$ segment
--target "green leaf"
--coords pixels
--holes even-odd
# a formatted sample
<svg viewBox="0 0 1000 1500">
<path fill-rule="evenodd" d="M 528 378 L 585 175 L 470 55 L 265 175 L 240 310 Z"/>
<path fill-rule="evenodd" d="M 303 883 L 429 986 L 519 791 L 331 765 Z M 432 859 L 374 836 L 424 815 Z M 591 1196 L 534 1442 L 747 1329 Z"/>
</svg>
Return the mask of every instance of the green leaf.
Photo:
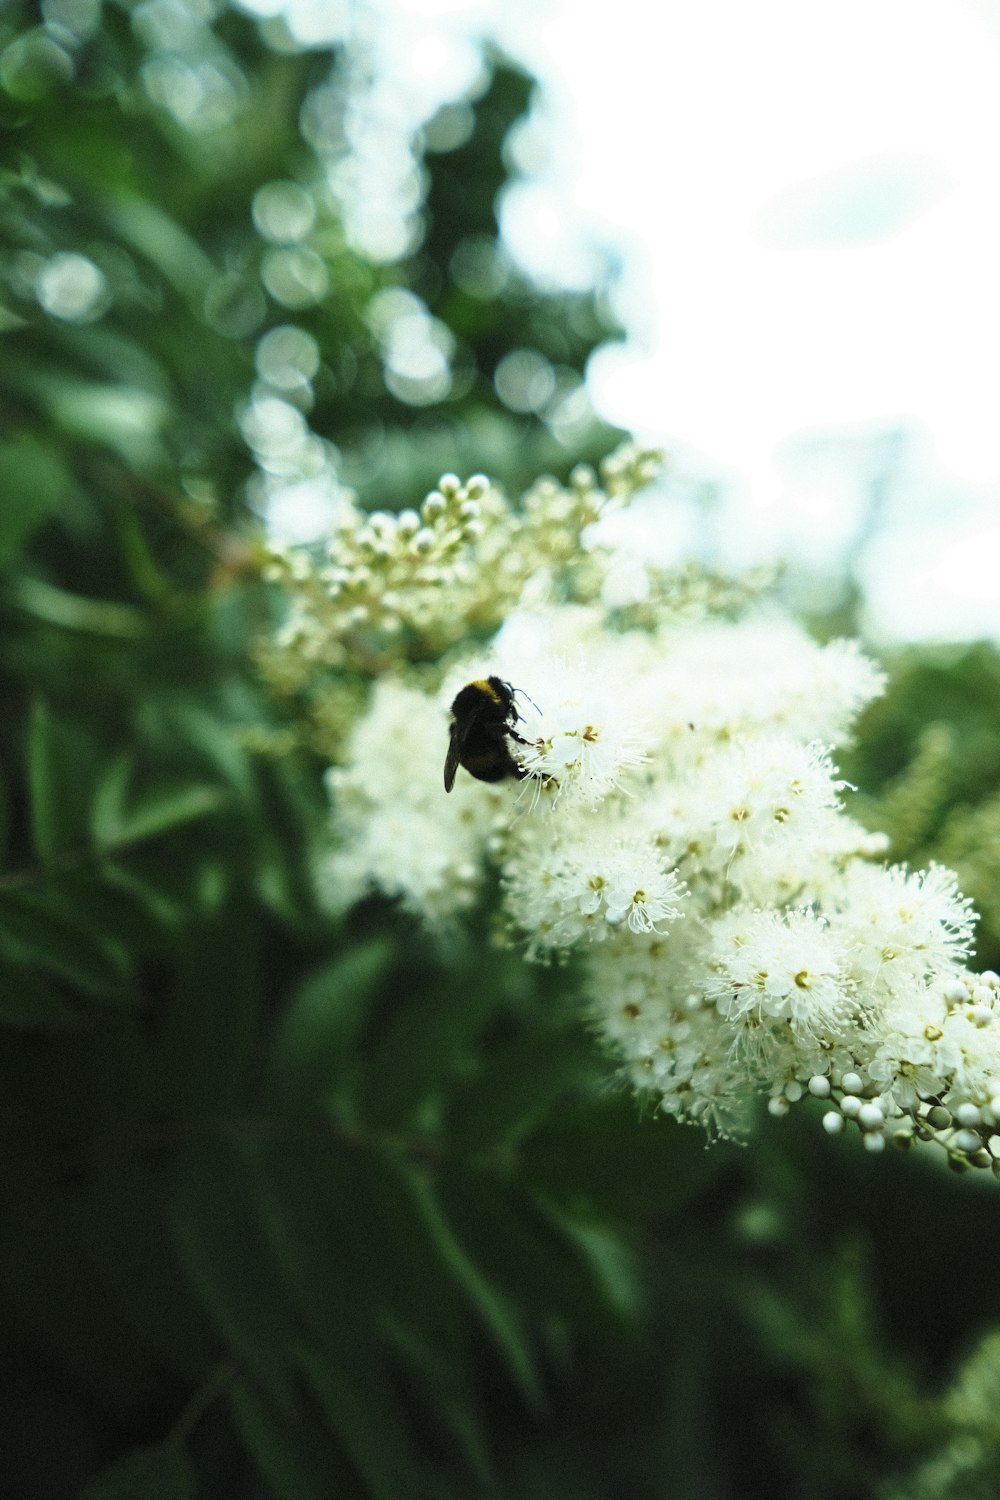
<svg viewBox="0 0 1000 1500">
<path fill-rule="evenodd" d="M 83 1490 L 81 1500 L 163 1500 L 195 1500 L 197 1493 L 196 1473 L 183 1449 L 164 1443 L 133 1450 L 90 1481 Z"/>
<path fill-rule="evenodd" d="M 416 1500 L 420 1494 L 414 1458 L 403 1439 L 400 1415 L 389 1398 L 388 1387 L 358 1382 L 353 1371 L 326 1358 L 305 1343 L 300 1343 L 296 1350 L 298 1361 L 314 1388 L 329 1422 L 371 1495 L 377 1500 Z"/>
<path fill-rule="evenodd" d="M 290 1411 L 294 1406 L 290 1376 L 289 1348 L 296 1333 L 295 1320 L 282 1286 L 277 1264 L 261 1236 L 254 1169 L 237 1145 L 208 1140 L 183 1152 L 177 1163 L 176 1190 L 171 1214 L 174 1237 L 190 1283 L 227 1346 L 283 1410 Z"/>
<path fill-rule="evenodd" d="M 349 1234 L 345 1225 L 359 1213 L 353 1163 L 345 1159 L 355 1153 L 332 1135 L 327 1142 L 317 1139 L 262 1141 L 243 1145 L 245 1158 L 252 1159 L 257 1213 L 262 1233 L 301 1320 L 326 1349 L 343 1358 L 370 1365 L 373 1336 L 372 1278 L 362 1275 L 344 1243 Z"/>
<path fill-rule="evenodd" d="M 239 1380 L 230 1388 L 229 1399 L 236 1425 L 247 1449 L 278 1500 L 329 1500 L 338 1493 L 335 1474 L 319 1449 L 315 1434 L 304 1427 L 302 1421 L 275 1411 L 245 1380 Z"/>
<path fill-rule="evenodd" d="M 574 1016 L 563 1030 L 535 1025 L 517 1032 L 514 1037 L 482 1051 L 476 1069 L 449 1092 L 446 1117 L 446 1134 L 468 1155 L 489 1147 L 512 1144 L 552 1113 L 555 1103 L 590 1080 L 594 1070 L 594 1048 Z"/>
<path fill-rule="evenodd" d="M 607 1323 L 635 1313 L 638 1295 L 632 1258 L 618 1238 L 602 1226 L 575 1226 L 571 1220 L 534 1201 L 517 1186 L 490 1174 L 454 1167 L 442 1176 L 439 1190 L 444 1212 L 466 1250 L 501 1293 L 541 1321 L 561 1316 L 570 1325 Z"/>
<path fill-rule="evenodd" d="M 72 486 L 72 477 L 55 445 L 25 434 L 0 444 L 0 566 L 5 565 L 19 551 L 23 544 L 41 524 L 57 511 Z"/>
<path fill-rule="evenodd" d="M 467 1379 L 459 1361 L 448 1357 L 418 1333 L 390 1318 L 383 1321 L 382 1334 L 406 1376 L 412 1398 L 425 1407 L 430 1421 L 440 1425 L 449 1433 L 481 1489 L 488 1491 L 497 1487 L 485 1433 L 474 1403 L 474 1384 Z"/>
<path fill-rule="evenodd" d="M 172 1099 L 172 1107 L 187 1119 L 208 1119 L 215 1124 L 228 1117 L 240 1118 L 254 1099 L 261 1065 L 265 966 L 253 914 L 235 903 L 226 903 L 204 920 L 195 920 L 188 911 L 183 944 L 175 966 L 167 1004 L 153 1045 L 158 1066 Z"/>
<path fill-rule="evenodd" d="M 4 1212 L 0 1217 L 0 1277 L 6 1307 L 17 1309 L 13 1332 L 30 1335 L 31 1345 L 43 1355 L 52 1392 L 86 1393 L 87 1405 L 117 1432 L 131 1432 L 137 1419 L 163 1391 L 162 1370 L 152 1362 L 147 1349 L 119 1313 L 99 1277 L 89 1275 L 87 1204 L 82 1194 L 58 1181 L 53 1184 L 51 1163 L 36 1159 L 27 1162 L 20 1181 L 4 1192 Z M 113 1244 L 104 1247 L 106 1257 L 115 1253 Z"/>
<path fill-rule="evenodd" d="M 98 781 L 91 804 L 91 830 L 95 843 L 102 847 L 113 846 L 122 841 L 126 815 L 126 804 L 129 785 L 134 772 L 134 757 L 126 751 L 111 759 Z"/>
<path fill-rule="evenodd" d="M 146 617 L 139 610 L 125 604 L 82 596 L 54 586 L 36 577 L 20 576 L 12 580 L 11 593 L 19 608 L 36 618 L 63 630 L 128 641 L 141 640 L 150 633 Z"/>
<path fill-rule="evenodd" d="M 188 234 L 172 213 L 152 199 L 141 197 L 135 190 L 120 194 L 116 202 L 108 204 L 105 210 L 110 225 L 142 254 L 147 257 L 181 293 L 194 299 L 200 298 L 215 272 L 213 263 L 200 244 Z"/>
<path fill-rule="evenodd" d="M 416 1172 L 401 1166 L 400 1173 L 445 1266 L 460 1287 L 496 1346 L 527 1404 L 535 1410 L 543 1408 L 544 1399 L 535 1365 L 534 1355 L 519 1318 L 504 1296 L 491 1283 L 472 1259 L 453 1230 L 427 1182 Z"/>
<path fill-rule="evenodd" d="M 75 725 L 55 718 L 45 700 L 37 697 L 32 704 L 27 724 L 26 753 L 30 827 L 33 847 L 42 863 L 51 868 L 64 853 L 75 851 L 89 842 L 87 804 L 94 766 L 94 748 L 92 743 Z"/>
<path fill-rule="evenodd" d="M 469 1059 L 478 1053 L 485 1026 L 507 1003 L 502 983 L 506 955 L 483 954 L 475 969 L 466 966 L 453 972 L 445 983 L 439 967 L 408 953 L 393 987 L 401 998 L 382 1018 L 382 1029 L 365 1049 L 365 1072 L 357 1091 L 357 1104 L 366 1121 L 375 1126 L 400 1128 L 409 1125 L 423 1113 L 429 1100 L 436 1104 L 455 1078 L 468 1072 Z"/>
<path fill-rule="evenodd" d="M 281 1094 L 305 1110 L 333 1092 L 346 1058 L 350 1058 L 371 1005 L 373 993 L 393 957 L 393 946 L 389 938 L 377 938 L 354 948 L 309 977 L 297 988 L 275 1034 L 270 1061 L 272 1075 Z"/>
<path fill-rule="evenodd" d="M 681 1209 L 693 1195 L 705 1189 L 732 1159 L 731 1149 L 721 1142 L 708 1149 L 702 1131 L 661 1116 L 641 1115 L 635 1099 L 622 1095 L 559 1111 L 521 1145 L 519 1155 L 523 1183 L 573 1216 L 590 1215 L 632 1224 L 653 1222 Z"/>
<path fill-rule="evenodd" d="M 12 965 L 21 964 L 32 970 L 40 969 L 65 980 L 93 998 L 120 1002 L 128 998 L 129 968 L 128 956 L 121 944 L 91 929 L 77 909 L 62 898 L 58 892 L 42 895 L 24 890 L 5 893 L 0 899 L 0 954 Z"/>
<path fill-rule="evenodd" d="M 2 868 L 6 860 L 9 825 L 9 805 L 6 785 L 2 776 L 0 776 L 0 868 Z"/>
<path fill-rule="evenodd" d="M 106 848 L 150 839 L 184 824 L 206 817 L 219 810 L 228 799 L 228 794 L 218 787 L 201 783 L 173 785 L 161 784 L 146 791 L 130 802 L 129 789 L 134 772 L 134 757 L 126 752 L 115 757 L 108 765 L 95 790 L 91 808 L 91 830 L 96 844 Z"/>
<path fill-rule="evenodd" d="M 54 423 L 66 436 L 113 449 L 127 467 L 139 472 L 153 467 L 162 455 L 161 432 L 171 414 L 170 407 L 160 395 L 125 383 L 117 384 L 85 380 L 60 370 L 58 377 L 40 373 L 32 382 L 33 389 L 45 404 Z"/>
<path fill-rule="evenodd" d="M 32 839 L 35 850 L 44 863 L 49 864 L 54 860 L 61 844 L 62 826 L 60 793 L 61 781 L 51 712 L 44 700 L 36 699 L 32 705 L 29 721 L 27 747 L 27 769 Z"/>
<path fill-rule="evenodd" d="M 45 1030 L 79 1026 L 87 1020 L 86 1015 L 66 1001 L 49 979 L 41 976 L 23 965 L 0 959 L 0 1024 L 19 1029 L 34 1029 Z"/>
<path fill-rule="evenodd" d="M 205 1386 L 205 1370 L 216 1363 L 217 1341 L 205 1312 L 186 1281 L 170 1231 L 167 1192 L 169 1177 L 147 1151 L 126 1158 L 118 1145 L 112 1145 L 109 1158 L 102 1160 L 82 1190 L 83 1208 L 82 1233 L 91 1276 L 133 1335 L 133 1339 L 159 1367 L 194 1389 Z M 110 1126 L 115 1138 L 130 1131 L 133 1138 L 142 1131 L 155 1141 L 158 1127 L 143 1125 L 137 1108 L 130 1123 L 118 1100 Z"/>
</svg>

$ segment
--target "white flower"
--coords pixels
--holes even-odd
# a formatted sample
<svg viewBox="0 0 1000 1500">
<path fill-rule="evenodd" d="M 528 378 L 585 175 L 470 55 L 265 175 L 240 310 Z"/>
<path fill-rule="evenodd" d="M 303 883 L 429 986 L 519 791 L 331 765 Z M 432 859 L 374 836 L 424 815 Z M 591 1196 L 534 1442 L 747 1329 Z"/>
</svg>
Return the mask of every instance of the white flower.
<svg viewBox="0 0 1000 1500">
<path fill-rule="evenodd" d="M 885 842 L 849 819 L 831 753 L 861 706 L 881 690 L 881 675 L 850 642 L 819 645 L 793 622 L 758 608 L 738 619 L 695 617 L 655 588 L 623 590 L 601 548 L 575 547 L 567 517 L 590 526 L 608 499 L 589 476 L 577 489 L 543 483 L 516 514 L 486 482 L 443 481 L 418 518 L 358 520 L 334 543 L 323 579 L 290 555 L 281 573 L 297 597 L 281 648 L 289 682 L 324 662 L 384 673 L 341 747 L 341 762 L 329 774 L 332 846 L 319 872 L 330 905 L 339 911 L 372 890 L 393 898 L 440 933 L 488 890 L 499 889 L 501 928 L 535 960 L 574 954 L 589 1017 L 631 1082 L 671 1113 L 725 1134 L 742 1128 L 758 1094 L 778 1116 L 811 1097 L 827 1101 L 825 1120 L 860 1130 L 872 1151 L 898 1131 L 938 1140 L 950 1154 L 981 1166 L 1000 1156 L 1000 979 L 966 971 L 974 915 L 949 870 L 916 872 L 877 863 Z M 449 797 L 442 787 L 450 702 L 467 682 L 495 675 L 511 685 L 517 717 L 498 727 L 520 772 L 494 785 L 461 772 Z M 500 599 L 505 621 L 490 639 L 488 622 Z"/>
<path fill-rule="evenodd" d="M 836 912 L 837 927 L 851 947 L 850 973 L 860 985 L 877 983 L 890 991 L 909 986 L 937 972 L 952 969 L 967 958 L 972 940 L 975 915 L 969 901 L 958 893 L 956 876 L 936 864 L 924 872 L 910 872 L 898 866 L 888 868 L 857 863 L 848 867 L 829 904 L 829 912 Z"/>
<path fill-rule="evenodd" d="M 710 622 L 678 629 L 664 626 L 660 637 L 666 661 L 662 705 L 667 721 L 675 726 L 693 723 L 700 737 L 734 740 L 749 729 L 764 729 L 789 734 L 802 742 L 841 743 L 857 711 L 882 690 L 883 677 L 851 642 L 835 642 L 820 647 L 790 620 L 777 614 L 762 612 L 738 623 Z"/>
<path fill-rule="evenodd" d="M 782 913 L 767 910 L 735 912 L 718 920 L 713 931 L 712 958 L 716 976 L 712 989 L 722 1014 L 744 1026 L 774 1020 L 787 1022 L 793 1033 L 813 1036 L 822 1031 L 832 1029 L 849 1016 L 856 1003 L 850 985 L 845 981 L 843 951 L 825 921 L 807 909 Z"/>
<path fill-rule="evenodd" d="M 668 1112 L 698 1122 L 718 1135 L 732 1135 L 746 1130 L 749 1099 L 745 1069 L 733 1056 L 731 1030 L 712 1005 L 688 985 L 703 973 L 703 934 L 682 924 L 666 943 L 658 938 L 636 939 L 624 933 L 588 951 L 584 965 L 584 989 L 595 1024 L 618 1057 L 633 1086 L 643 1092 L 653 1091 Z"/>
<path fill-rule="evenodd" d="M 631 933 L 655 933 L 680 914 L 683 891 L 676 874 L 666 867 L 662 856 L 647 840 L 623 838 L 621 821 L 579 814 L 575 815 L 569 828 L 553 827 L 554 819 L 542 818 L 529 830 L 515 831 L 513 846 L 504 871 L 507 910 L 521 930 L 529 935 L 532 953 L 568 948 L 582 941 L 602 941 L 622 925 Z"/>
</svg>

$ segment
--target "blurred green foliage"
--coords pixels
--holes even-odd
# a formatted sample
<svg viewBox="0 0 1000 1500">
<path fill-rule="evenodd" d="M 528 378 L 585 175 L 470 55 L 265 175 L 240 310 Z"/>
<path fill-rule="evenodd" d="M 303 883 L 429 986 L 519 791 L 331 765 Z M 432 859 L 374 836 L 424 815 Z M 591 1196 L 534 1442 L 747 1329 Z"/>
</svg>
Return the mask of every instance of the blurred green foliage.
<svg viewBox="0 0 1000 1500">
<path fill-rule="evenodd" d="M 410 249 L 380 262 L 357 247 L 331 183 L 351 160 L 350 111 L 365 107 L 364 62 L 354 47 L 300 49 L 282 26 L 207 3 L 49 0 L 0 10 L 0 847 L 0 1342 L 2 1491 L 21 1500 L 188 1500 L 683 1497 L 875 1495 L 969 1436 L 968 1403 L 944 1391 L 947 1377 L 1000 1315 L 987 1249 L 1000 1227 L 995 1189 L 904 1158 L 875 1162 L 805 1122 L 766 1122 L 748 1150 L 713 1146 L 618 1095 L 573 1013 L 571 972 L 529 969 L 473 931 L 444 958 L 394 913 L 373 901 L 335 928 L 318 908 L 310 873 L 324 807 L 318 763 L 255 753 L 282 725 L 253 671 L 252 642 L 270 623 L 254 507 L 299 470 L 245 419 L 255 400 L 279 399 L 325 442 L 321 464 L 378 503 L 412 504 L 443 468 L 488 470 L 515 488 L 538 469 L 563 470 L 614 445 L 578 401 L 586 355 L 615 330 L 600 293 L 542 294 L 511 267 L 497 238 L 494 202 L 509 173 L 501 147 L 531 96 L 525 76 L 492 59 L 458 136 L 429 126 L 411 142 L 419 199 Z M 936 716 L 972 756 L 971 715 L 995 726 L 996 660 L 987 653 L 936 667 L 870 723 L 865 786 L 907 774 L 921 728 Z M 433 402 L 398 378 L 382 318 L 386 307 L 437 331 L 450 375 Z M 913 850 L 974 838 L 971 808 L 990 805 L 989 751 L 976 752 L 953 783 L 952 813 L 918 825 Z M 275 387 L 261 340 L 290 325 L 314 341 L 320 361 Z M 544 396 L 503 405 L 492 379 L 506 354 L 531 350 Z M 298 239 L 276 239 L 260 189 L 290 183 L 309 203 Z M 998 1368 L 986 1342 L 954 1388 L 988 1391 Z M 994 1426 L 973 1425 L 984 1495 L 998 1465 Z"/>
<path fill-rule="evenodd" d="M 935 860 L 954 869 L 980 915 L 976 957 L 979 968 L 1000 968 L 1000 651 L 987 642 L 959 646 L 913 648 L 893 654 L 886 664 L 890 678 L 885 696 L 869 707 L 861 726 L 858 743 L 843 761 L 848 774 L 861 788 L 860 816 L 890 836 L 890 856 L 919 868 Z"/>
</svg>

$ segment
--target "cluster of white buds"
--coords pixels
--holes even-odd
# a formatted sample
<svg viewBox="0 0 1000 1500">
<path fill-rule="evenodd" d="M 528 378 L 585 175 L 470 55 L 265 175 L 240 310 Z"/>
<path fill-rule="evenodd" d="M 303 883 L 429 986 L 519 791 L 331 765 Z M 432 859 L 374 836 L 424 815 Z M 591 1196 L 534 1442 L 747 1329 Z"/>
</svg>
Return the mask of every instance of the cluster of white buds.
<svg viewBox="0 0 1000 1500">
<path fill-rule="evenodd" d="M 448 929 L 480 896 L 489 870 L 501 903 L 497 925 L 534 960 L 575 956 L 583 1006 L 623 1074 L 667 1111 L 725 1135 L 745 1129 L 761 1096 L 779 1116 L 801 1101 L 827 1100 L 826 1130 L 857 1125 L 869 1151 L 891 1141 L 934 1140 L 958 1163 L 985 1166 L 1000 1158 L 1000 998 L 996 976 L 967 970 L 975 916 L 947 869 L 915 872 L 880 862 L 886 842 L 849 819 L 831 749 L 845 740 L 857 711 L 881 690 L 881 675 L 851 642 L 818 645 L 790 620 L 755 601 L 736 614 L 731 589 L 713 612 L 710 593 L 696 618 L 659 587 L 647 591 L 641 620 L 609 602 L 601 588 L 615 557 L 592 543 L 594 528 L 649 467 L 634 453 L 610 468 L 600 495 L 593 477 L 535 487 L 523 511 L 510 506 L 484 481 L 443 483 L 416 518 L 362 522 L 351 546 L 337 540 L 340 557 L 415 556 L 417 538 L 436 569 L 451 568 L 457 623 L 436 674 L 428 663 L 429 625 L 420 612 L 419 561 L 392 573 L 396 616 L 422 630 L 421 665 L 384 665 L 330 772 L 332 842 L 322 873 L 330 904 L 341 910 L 372 889 L 394 898 L 437 931 Z M 498 756 L 488 765 L 460 762 L 451 796 L 442 785 L 450 706 L 463 688 L 494 677 L 510 688 L 508 699 L 471 695 L 491 715 Z M 489 641 L 470 626 L 472 599 L 490 597 L 493 609 L 515 589 Z"/>
<path fill-rule="evenodd" d="M 933 1141 L 944 1148 L 954 1169 L 989 1168 L 1000 1177 L 1000 1092 L 992 1092 L 1000 1075 L 1000 976 L 991 970 L 957 976 L 939 987 L 935 1006 L 925 1006 L 919 1018 L 920 1027 L 892 1033 L 861 1069 L 832 1075 L 816 1074 L 807 1081 L 808 1093 L 833 1105 L 822 1117 L 824 1130 L 839 1135 L 850 1123 L 858 1126 L 867 1150 L 881 1151 L 887 1142 L 906 1150 L 916 1141 Z M 769 1103 L 773 1113 L 784 1114 L 793 1100 L 776 1094 Z"/>
<path fill-rule="evenodd" d="M 445 475 L 417 510 L 363 512 L 349 508 L 321 556 L 301 548 L 275 548 L 268 576 L 283 586 L 294 603 L 277 640 L 277 648 L 303 664 L 376 672 L 408 654 L 413 637 L 434 637 L 440 621 L 451 620 L 449 632 L 469 629 L 468 613 L 459 607 L 456 592 L 479 574 L 467 561 L 484 533 L 484 509 L 494 527 L 506 518 L 506 505 L 484 476 L 474 476 L 463 484 L 455 475 Z"/>
<path fill-rule="evenodd" d="M 494 632 L 521 598 L 527 586 L 579 600 L 591 597 L 604 577 L 598 561 L 580 550 L 580 535 L 609 512 L 623 506 L 659 470 L 659 455 L 630 445 L 607 461 L 599 475 L 587 466 L 577 466 L 565 487 L 552 480 L 539 481 L 516 507 L 482 474 L 463 481 L 445 474 L 417 510 L 366 513 L 345 501 L 340 522 L 322 551 L 287 545 L 273 548 L 268 575 L 290 599 L 285 621 L 263 660 L 271 680 L 287 689 L 326 668 L 373 677 L 407 663 L 432 661 L 465 642 Z"/>
</svg>

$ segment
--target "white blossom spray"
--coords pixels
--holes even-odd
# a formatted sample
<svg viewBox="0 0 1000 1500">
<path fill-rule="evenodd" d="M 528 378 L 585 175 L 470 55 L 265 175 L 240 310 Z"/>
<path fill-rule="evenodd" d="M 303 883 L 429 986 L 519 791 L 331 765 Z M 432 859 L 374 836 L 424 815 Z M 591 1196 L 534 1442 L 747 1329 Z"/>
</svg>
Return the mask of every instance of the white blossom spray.
<svg viewBox="0 0 1000 1500">
<path fill-rule="evenodd" d="M 274 571 L 293 598 L 274 656 L 289 681 L 322 664 L 369 683 L 360 709 L 333 714 L 330 845 L 322 876 L 331 905 L 341 910 L 372 889 L 395 899 L 435 930 L 447 930 L 478 898 L 487 868 L 498 873 L 503 927 L 534 961 L 574 954 L 581 977 L 581 1003 L 622 1073 L 666 1111 L 724 1135 L 745 1130 L 756 1096 L 779 1116 L 804 1099 L 826 1101 L 825 1130 L 858 1129 L 867 1149 L 933 1139 L 957 1162 L 1000 1169 L 1000 978 L 968 969 L 975 915 L 944 868 L 916 872 L 882 863 L 883 841 L 850 819 L 832 751 L 848 739 L 857 711 L 882 690 L 880 673 L 851 642 L 822 645 L 747 589 L 687 568 L 670 575 L 648 565 L 627 590 L 599 526 L 655 473 L 655 456 L 627 448 L 598 476 L 581 468 L 566 488 L 543 480 L 515 508 L 481 475 L 464 485 L 447 475 L 417 513 L 347 517 L 321 560 L 296 551 L 276 555 Z M 451 797 L 441 791 L 449 706 L 463 685 L 495 675 L 521 691 L 510 752 L 521 774 L 491 785 L 458 771 Z"/>
</svg>

